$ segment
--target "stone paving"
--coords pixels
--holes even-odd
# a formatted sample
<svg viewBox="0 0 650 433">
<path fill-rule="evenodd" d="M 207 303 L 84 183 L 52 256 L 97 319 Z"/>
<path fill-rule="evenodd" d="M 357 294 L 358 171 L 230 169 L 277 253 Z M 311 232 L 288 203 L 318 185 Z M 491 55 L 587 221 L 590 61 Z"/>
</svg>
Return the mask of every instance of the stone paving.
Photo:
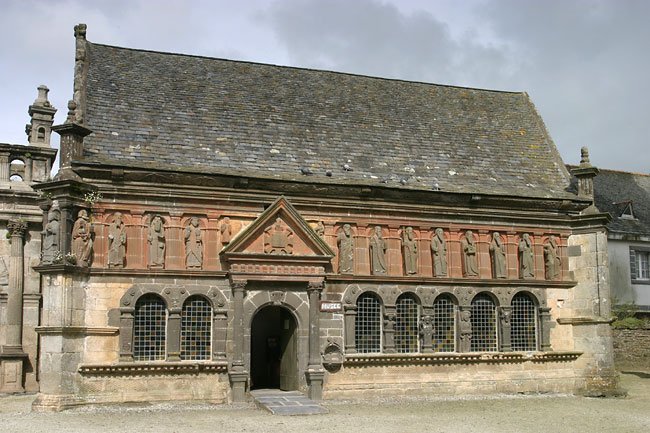
<svg viewBox="0 0 650 433">
<path fill-rule="evenodd" d="M 316 402 L 308 398 L 299 391 L 283 391 L 276 389 L 262 389 L 255 390 L 250 393 L 254 400 L 255 404 L 259 407 L 268 411 L 275 415 L 306 415 L 325 414 L 329 412 L 326 409 Z"/>
</svg>

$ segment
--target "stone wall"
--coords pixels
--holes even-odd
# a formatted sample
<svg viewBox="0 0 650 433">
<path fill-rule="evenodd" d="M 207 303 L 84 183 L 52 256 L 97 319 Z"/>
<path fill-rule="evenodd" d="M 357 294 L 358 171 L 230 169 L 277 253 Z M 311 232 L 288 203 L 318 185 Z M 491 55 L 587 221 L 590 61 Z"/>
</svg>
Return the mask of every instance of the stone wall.
<svg viewBox="0 0 650 433">
<path fill-rule="evenodd" d="M 614 341 L 614 353 L 616 365 L 620 369 L 625 369 L 632 367 L 650 368 L 650 328 L 644 329 L 613 329 Z"/>
</svg>

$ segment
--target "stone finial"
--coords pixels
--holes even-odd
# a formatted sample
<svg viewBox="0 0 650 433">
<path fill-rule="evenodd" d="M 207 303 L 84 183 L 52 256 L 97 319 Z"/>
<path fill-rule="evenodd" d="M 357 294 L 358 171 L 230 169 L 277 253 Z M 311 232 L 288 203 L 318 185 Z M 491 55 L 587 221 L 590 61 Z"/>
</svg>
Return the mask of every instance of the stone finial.
<svg viewBox="0 0 650 433">
<path fill-rule="evenodd" d="M 583 167 L 591 167 L 589 156 L 589 151 L 587 147 L 583 146 L 581 149 L 581 155 L 580 166 Z"/>
<path fill-rule="evenodd" d="M 76 121 L 76 111 L 77 105 L 75 101 L 73 100 L 69 100 L 67 105 L 68 109 L 68 112 L 66 120 L 65 124 L 66 123 L 75 123 Z"/>
<path fill-rule="evenodd" d="M 28 113 L 31 118 L 30 123 L 26 125 L 25 131 L 28 137 L 28 142 L 32 145 L 45 146 L 49 147 L 53 121 L 54 121 L 54 116 L 57 110 L 52 106 L 48 99 L 48 95 L 49 89 L 44 85 L 39 85 L 37 97 L 31 106 L 29 106 Z"/>
<path fill-rule="evenodd" d="M 87 25 L 83 23 L 81 23 L 74 26 L 74 32 L 75 38 L 80 39 L 86 39 Z"/>
</svg>

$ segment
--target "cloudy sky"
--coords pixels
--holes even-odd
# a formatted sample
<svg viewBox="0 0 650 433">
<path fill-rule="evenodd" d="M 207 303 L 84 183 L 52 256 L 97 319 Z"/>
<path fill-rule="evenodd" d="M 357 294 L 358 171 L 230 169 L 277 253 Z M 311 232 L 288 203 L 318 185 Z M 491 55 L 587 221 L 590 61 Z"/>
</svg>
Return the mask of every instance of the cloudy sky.
<svg viewBox="0 0 650 433">
<path fill-rule="evenodd" d="M 88 23 L 88 39 L 93 42 L 128 47 L 331 70 L 452 85 L 528 92 L 543 118 L 566 163 L 578 163 L 580 146 L 589 146 L 592 163 L 598 167 L 650 173 L 650 0 L 415 0 L 197 0 L 189 1 L 149 0 L 1 0 L 0 7 L 0 142 L 25 143 L 24 125 L 28 121 L 27 106 L 34 101 L 39 83 L 50 87 L 50 99 L 59 110 L 55 123 L 64 122 L 67 100 L 71 98 L 74 52 L 73 24 Z"/>
</svg>

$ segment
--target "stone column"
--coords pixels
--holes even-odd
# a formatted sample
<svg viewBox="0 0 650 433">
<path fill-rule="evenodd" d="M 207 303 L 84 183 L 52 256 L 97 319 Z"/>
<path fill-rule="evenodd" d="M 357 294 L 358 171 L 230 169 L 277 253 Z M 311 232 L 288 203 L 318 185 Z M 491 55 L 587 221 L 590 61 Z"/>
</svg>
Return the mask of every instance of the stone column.
<svg viewBox="0 0 650 433">
<path fill-rule="evenodd" d="M 167 360 L 171 362 L 176 362 L 181 360 L 180 354 L 181 350 L 180 345 L 181 321 L 181 315 L 182 309 L 179 307 L 175 308 L 171 308 L 169 312 L 167 328 Z"/>
<path fill-rule="evenodd" d="M 33 161 L 31 157 L 25 157 L 25 162 L 24 160 L 25 166 L 25 170 L 24 175 L 25 173 L 24 181 L 27 182 L 32 182 Z"/>
<path fill-rule="evenodd" d="M 344 319 L 345 335 L 345 352 L 351 354 L 356 352 L 355 330 L 355 326 L 357 311 L 356 305 L 344 305 L 344 313 L 345 321 Z"/>
<path fill-rule="evenodd" d="M 0 182 L 8 182 L 9 180 L 9 153 L 3 153 L 5 152 L 1 153 L 0 154 Z"/>
<path fill-rule="evenodd" d="M 9 281 L 6 319 L 7 323 L 6 328 L 6 342 L 2 353 L 22 353 L 22 337 L 23 293 L 24 259 L 23 253 L 24 245 L 24 235 L 27 228 L 27 223 L 20 220 L 10 220 L 8 226 L 11 236 L 11 251 L 9 267 Z"/>
<path fill-rule="evenodd" d="M 213 347 L 213 360 L 225 360 L 226 358 L 227 323 L 227 310 L 214 310 L 213 317 L 213 339 L 212 343 Z"/>
<path fill-rule="evenodd" d="M 317 282 L 309 282 L 307 290 L 309 298 L 309 360 L 307 370 L 307 378 L 309 386 L 308 395 L 311 400 L 322 400 L 323 382 L 325 373 L 322 366 L 320 350 L 320 299 L 324 284 L 321 280 Z"/>
<path fill-rule="evenodd" d="M 550 307 L 540 307 L 539 310 L 540 336 L 540 350 L 545 352 L 547 351 L 551 351 L 552 349 L 550 342 L 550 331 L 552 324 L 551 320 Z"/>
<path fill-rule="evenodd" d="M 243 304 L 247 282 L 246 280 L 236 280 L 231 283 L 234 310 L 233 315 L 233 356 L 229 373 L 230 378 L 233 402 L 245 402 L 245 397 L 246 385 L 248 378 L 248 373 L 245 368 L 243 351 L 244 347 L 244 341 Z"/>
<path fill-rule="evenodd" d="M 9 283 L 7 291 L 5 318 L 6 322 L 5 329 L 5 343 L 1 350 L 2 356 L 0 360 L 0 392 L 11 393 L 24 392 L 23 379 L 23 367 L 24 359 L 28 356 L 23 352 L 22 341 L 23 305 L 24 253 L 23 249 L 24 235 L 27 228 L 27 222 L 19 220 L 10 220 L 7 225 L 11 236 L 11 250 L 9 268 Z"/>
<path fill-rule="evenodd" d="M 130 306 L 120 308 L 120 343 L 119 362 L 131 362 L 134 360 L 133 355 L 133 336 L 134 314 L 134 307 Z"/>
<path fill-rule="evenodd" d="M 471 346 L 472 331 L 471 324 L 471 305 L 464 305 L 459 307 L 459 319 L 458 333 L 459 337 L 458 346 L 460 352 L 470 352 Z"/>
<path fill-rule="evenodd" d="M 396 319 L 396 309 L 394 306 L 390 307 L 386 306 L 384 316 L 384 325 L 383 329 L 384 333 L 384 342 L 383 353 L 395 353 L 395 346 L 394 337 L 395 331 L 394 327 Z"/>
</svg>

